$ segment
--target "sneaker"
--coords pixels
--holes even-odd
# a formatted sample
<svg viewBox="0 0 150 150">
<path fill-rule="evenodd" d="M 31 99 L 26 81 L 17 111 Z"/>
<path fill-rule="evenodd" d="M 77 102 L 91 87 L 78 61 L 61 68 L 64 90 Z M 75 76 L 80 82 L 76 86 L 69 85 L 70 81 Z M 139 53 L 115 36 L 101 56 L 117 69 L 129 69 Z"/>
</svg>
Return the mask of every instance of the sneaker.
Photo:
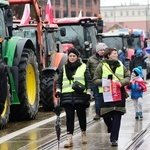
<svg viewBox="0 0 150 150">
<path fill-rule="evenodd" d="M 139 112 L 136 112 L 135 117 L 135 119 L 139 119 Z"/>
<path fill-rule="evenodd" d="M 100 115 L 96 114 L 94 118 L 92 119 L 95 120 L 99 120 L 100 119 Z"/>
<path fill-rule="evenodd" d="M 143 118 L 142 112 L 139 112 L 139 115 L 140 119 L 144 119 Z"/>
<path fill-rule="evenodd" d="M 117 140 L 113 140 L 111 141 L 112 145 L 113 146 L 118 146 L 118 141 Z"/>
</svg>

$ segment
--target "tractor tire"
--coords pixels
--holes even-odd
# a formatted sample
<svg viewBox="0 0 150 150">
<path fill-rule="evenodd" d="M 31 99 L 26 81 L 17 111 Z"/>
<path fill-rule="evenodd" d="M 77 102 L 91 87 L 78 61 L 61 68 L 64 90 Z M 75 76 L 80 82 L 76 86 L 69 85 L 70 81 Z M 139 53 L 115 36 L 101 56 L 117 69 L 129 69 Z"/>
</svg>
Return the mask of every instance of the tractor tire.
<svg viewBox="0 0 150 150">
<path fill-rule="evenodd" d="M 31 120 L 35 119 L 38 113 L 39 105 L 40 93 L 40 89 L 39 84 L 40 86 L 39 74 L 38 65 L 35 54 L 32 49 L 27 49 L 27 48 L 23 50 L 21 58 L 19 64 L 19 78 L 18 95 L 20 103 L 19 105 L 12 105 L 11 110 L 11 114 L 10 116 L 11 120 Z"/>
<path fill-rule="evenodd" d="M 41 91 L 40 96 L 41 105 L 42 105 L 44 110 L 47 111 L 52 111 L 54 108 L 54 97 L 55 85 L 54 87 L 55 83 L 55 79 L 54 75 L 50 75 L 50 73 L 45 73 L 47 74 L 42 74 L 41 79 L 40 87 Z"/>
<path fill-rule="evenodd" d="M 0 130 L 6 128 L 8 121 L 9 121 L 10 109 L 11 96 L 10 91 L 10 86 L 8 82 L 7 85 L 7 96 L 4 104 L 4 108 L 3 111 L 0 115 Z"/>
</svg>

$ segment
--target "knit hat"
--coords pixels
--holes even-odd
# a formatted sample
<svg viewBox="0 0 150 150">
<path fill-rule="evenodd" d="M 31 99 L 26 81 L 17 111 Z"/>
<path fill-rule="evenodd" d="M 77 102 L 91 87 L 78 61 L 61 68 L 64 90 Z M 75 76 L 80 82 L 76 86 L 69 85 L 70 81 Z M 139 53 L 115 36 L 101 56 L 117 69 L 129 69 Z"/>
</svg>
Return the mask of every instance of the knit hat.
<svg viewBox="0 0 150 150">
<path fill-rule="evenodd" d="M 72 48 L 68 50 L 68 56 L 70 53 L 74 53 L 77 57 L 81 54 L 79 52 L 76 48 Z"/>
<path fill-rule="evenodd" d="M 96 52 L 99 52 L 100 50 L 104 50 L 109 47 L 104 43 L 98 43 L 96 46 Z"/>
<path fill-rule="evenodd" d="M 135 68 L 134 67 L 133 72 L 137 75 L 135 76 L 140 76 L 141 74 L 140 66 Z M 141 68 L 142 68 L 142 67 L 141 66 Z"/>
<path fill-rule="evenodd" d="M 136 55 L 139 55 L 142 51 L 142 49 L 137 49 L 136 51 Z"/>
</svg>

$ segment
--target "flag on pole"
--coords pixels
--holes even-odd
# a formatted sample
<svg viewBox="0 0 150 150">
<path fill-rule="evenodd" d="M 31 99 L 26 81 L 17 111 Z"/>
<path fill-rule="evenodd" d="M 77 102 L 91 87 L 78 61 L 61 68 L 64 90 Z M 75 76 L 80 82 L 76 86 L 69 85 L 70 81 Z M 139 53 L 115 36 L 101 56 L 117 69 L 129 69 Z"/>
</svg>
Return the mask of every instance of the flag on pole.
<svg viewBox="0 0 150 150">
<path fill-rule="evenodd" d="M 25 6 L 22 18 L 21 19 L 21 24 L 20 22 L 21 25 L 28 24 L 29 24 L 30 16 L 30 4 L 25 4 Z"/>
<path fill-rule="evenodd" d="M 53 23 L 53 14 L 51 2 L 50 0 L 47 1 L 46 10 L 46 16 L 45 17 L 48 22 L 49 23 Z"/>
<path fill-rule="evenodd" d="M 82 8 L 79 13 L 78 17 L 82 17 Z"/>
</svg>

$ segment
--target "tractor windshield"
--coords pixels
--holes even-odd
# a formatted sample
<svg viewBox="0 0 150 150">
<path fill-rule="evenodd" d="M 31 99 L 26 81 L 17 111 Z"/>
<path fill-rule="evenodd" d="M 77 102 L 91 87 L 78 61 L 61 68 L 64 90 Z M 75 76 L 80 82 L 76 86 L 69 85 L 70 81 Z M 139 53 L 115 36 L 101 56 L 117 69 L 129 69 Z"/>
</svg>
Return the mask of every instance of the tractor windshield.
<svg viewBox="0 0 150 150">
<path fill-rule="evenodd" d="M 123 41 L 122 37 L 118 37 L 111 36 L 107 37 L 102 37 L 102 42 L 104 43 L 109 47 L 113 47 L 117 49 L 118 50 L 123 48 Z"/>
<path fill-rule="evenodd" d="M 133 41 L 132 42 L 128 42 L 128 48 L 130 48 L 137 49 L 141 47 L 141 43 L 140 36 L 135 36 Z"/>
<path fill-rule="evenodd" d="M 65 43 L 73 43 L 76 48 L 79 49 L 83 49 L 84 45 L 84 31 L 82 26 L 80 25 L 73 25 L 71 26 L 60 26 L 60 30 L 61 28 L 65 28 L 66 30 L 66 34 L 65 36 L 61 36 L 60 31 L 56 32 L 56 39 L 62 43 L 62 44 Z"/>
</svg>

